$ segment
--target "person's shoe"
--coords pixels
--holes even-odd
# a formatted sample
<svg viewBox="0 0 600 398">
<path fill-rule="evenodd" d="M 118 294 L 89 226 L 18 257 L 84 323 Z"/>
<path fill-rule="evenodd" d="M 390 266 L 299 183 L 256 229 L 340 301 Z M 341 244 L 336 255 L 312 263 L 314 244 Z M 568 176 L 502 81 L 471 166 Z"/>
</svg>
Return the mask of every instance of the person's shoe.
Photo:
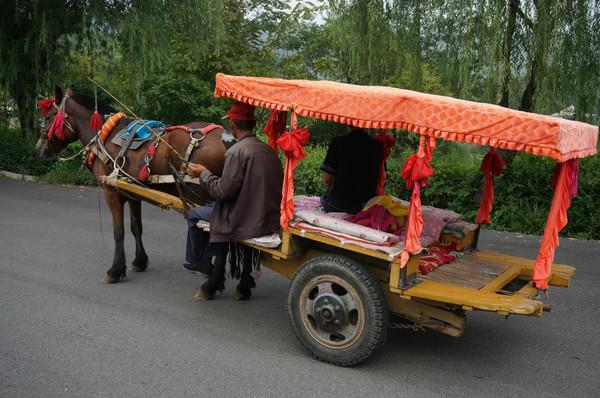
<svg viewBox="0 0 600 398">
<path fill-rule="evenodd" d="M 207 277 L 207 278 L 211 276 L 212 272 L 212 265 L 210 264 L 194 264 L 184 263 L 183 266 L 185 269 L 197 275 L 201 275 Z"/>
</svg>

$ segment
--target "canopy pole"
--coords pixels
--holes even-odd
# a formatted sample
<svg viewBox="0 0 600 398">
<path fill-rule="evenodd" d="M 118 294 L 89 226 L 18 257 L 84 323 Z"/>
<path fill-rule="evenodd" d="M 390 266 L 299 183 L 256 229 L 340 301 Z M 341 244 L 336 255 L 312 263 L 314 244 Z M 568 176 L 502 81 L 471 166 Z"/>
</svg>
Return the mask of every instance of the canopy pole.
<svg viewBox="0 0 600 398">
<path fill-rule="evenodd" d="M 567 211 L 571 204 L 571 200 L 576 194 L 578 163 L 578 159 L 573 159 L 558 164 L 558 175 L 556 179 L 553 179 L 553 186 L 555 182 L 555 189 L 545 227 L 537 258 L 534 264 L 532 280 L 533 280 L 537 288 L 544 290 L 548 289 L 548 280 L 551 274 L 551 270 L 554 259 L 555 251 L 559 244 L 558 234 L 566 225 L 568 221 L 567 215 Z"/>
</svg>

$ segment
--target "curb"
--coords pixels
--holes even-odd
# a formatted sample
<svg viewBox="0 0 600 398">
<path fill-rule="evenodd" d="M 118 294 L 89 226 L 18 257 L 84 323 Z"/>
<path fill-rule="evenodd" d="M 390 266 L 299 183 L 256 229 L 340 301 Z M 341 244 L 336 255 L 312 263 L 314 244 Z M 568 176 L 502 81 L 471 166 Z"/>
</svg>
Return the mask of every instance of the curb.
<svg viewBox="0 0 600 398">
<path fill-rule="evenodd" d="M 4 170 L 0 170 L 0 176 L 2 176 L 15 180 L 31 182 L 35 182 L 39 181 L 39 177 L 34 176 L 30 175 L 16 173 Z"/>
</svg>

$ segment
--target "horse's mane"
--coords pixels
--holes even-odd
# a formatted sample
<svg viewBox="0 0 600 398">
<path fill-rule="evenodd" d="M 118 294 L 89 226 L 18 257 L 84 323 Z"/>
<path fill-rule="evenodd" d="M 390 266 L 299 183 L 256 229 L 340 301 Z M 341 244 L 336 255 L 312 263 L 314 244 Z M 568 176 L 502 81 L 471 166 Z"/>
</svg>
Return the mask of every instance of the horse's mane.
<svg viewBox="0 0 600 398">
<path fill-rule="evenodd" d="M 92 97 L 82 94 L 73 94 L 70 98 L 74 100 L 78 104 L 88 109 L 94 109 L 94 100 Z M 101 114 L 107 114 L 116 113 L 113 107 L 109 105 L 104 104 L 98 101 L 98 112 Z"/>
</svg>

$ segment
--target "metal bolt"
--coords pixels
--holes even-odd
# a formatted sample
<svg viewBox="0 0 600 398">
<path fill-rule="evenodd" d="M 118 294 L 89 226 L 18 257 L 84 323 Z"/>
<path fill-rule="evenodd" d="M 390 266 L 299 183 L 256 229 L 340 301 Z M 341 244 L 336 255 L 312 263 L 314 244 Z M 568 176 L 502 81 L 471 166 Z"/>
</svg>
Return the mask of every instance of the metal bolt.
<svg viewBox="0 0 600 398">
<path fill-rule="evenodd" d="M 339 325 L 340 323 L 340 321 L 339 320 L 335 320 L 334 323 L 335 325 Z"/>
<path fill-rule="evenodd" d="M 335 311 L 340 311 L 341 310 L 341 306 L 337 305 L 335 307 Z"/>
</svg>

